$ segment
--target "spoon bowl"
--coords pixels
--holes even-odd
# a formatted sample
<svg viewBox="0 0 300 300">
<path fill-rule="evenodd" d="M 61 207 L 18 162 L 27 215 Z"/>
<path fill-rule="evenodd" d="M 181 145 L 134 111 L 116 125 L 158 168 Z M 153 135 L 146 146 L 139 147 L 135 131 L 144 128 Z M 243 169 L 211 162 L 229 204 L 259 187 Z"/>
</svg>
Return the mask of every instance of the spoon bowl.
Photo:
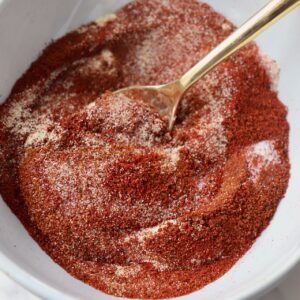
<svg viewBox="0 0 300 300">
<path fill-rule="evenodd" d="M 121 89 L 113 93 L 116 94 L 122 94 L 135 97 L 155 108 L 161 116 L 163 118 L 167 118 L 168 122 L 168 129 L 171 131 L 176 120 L 176 112 L 179 104 L 184 93 L 184 89 L 179 81 L 175 81 L 168 84 L 161 85 L 145 86 L 132 86 L 128 88 Z"/>
</svg>

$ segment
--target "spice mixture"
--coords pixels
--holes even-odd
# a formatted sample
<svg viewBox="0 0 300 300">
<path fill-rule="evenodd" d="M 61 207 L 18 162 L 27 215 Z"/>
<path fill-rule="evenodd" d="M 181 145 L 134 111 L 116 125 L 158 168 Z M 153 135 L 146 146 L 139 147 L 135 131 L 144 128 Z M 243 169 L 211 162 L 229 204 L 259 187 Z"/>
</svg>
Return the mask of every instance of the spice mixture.
<svg viewBox="0 0 300 300">
<path fill-rule="evenodd" d="M 49 45 L 38 59 L 15 85 L 9 98 L 0 108 L 0 187 L 2 196 L 30 233 L 50 256 L 72 275 L 98 289 L 116 296 L 142 298 L 162 298 L 178 296 L 195 291 L 223 275 L 249 248 L 269 223 L 287 187 L 289 177 L 287 112 L 277 95 L 278 68 L 275 62 L 261 54 L 256 44 L 249 45 L 217 67 L 191 89 L 184 99 L 173 131 L 168 134 L 166 121 L 149 105 L 124 95 L 114 95 L 110 92 L 134 84 L 162 84 L 179 77 L 234 30 L 234 26 L 222 16 L 206 5 L 193 0 L 136 0 L 116 13 L 84 26 Z"/>
</svg>

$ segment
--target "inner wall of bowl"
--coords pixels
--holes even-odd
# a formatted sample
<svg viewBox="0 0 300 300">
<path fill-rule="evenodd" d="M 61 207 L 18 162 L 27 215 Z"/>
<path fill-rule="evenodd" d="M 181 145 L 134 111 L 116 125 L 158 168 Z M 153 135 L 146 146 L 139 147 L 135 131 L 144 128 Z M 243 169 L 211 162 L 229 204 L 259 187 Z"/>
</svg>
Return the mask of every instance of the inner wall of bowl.
<svg viewBox="0 0 300 300">
<path fill-rule="evenodd" d="M 289 107 L 289 119 L 291 127 L 290 152 L 292 167 L 292 172 L 290 184 L 286 197 L 282 202 L 272 223 L 245 257 L 228 273 L 219 280 L 200 291 L 182 298 L 207 300 L 220 299 L 242 299 L 249 294 L 261 289 L 275 279 L 293 264 L 300 255 L 300 221 L 298 214 L 300 195 L 300 189 L 296 186 L 300 181 L 300 160 L 299 156 L 300 140 L 297 135 L 300 131 L 300 95 L 300 87 L 297 81 L 300 71 L 300 42 L 297 36 L 297 31 L 300 26 L 300 11 L 292 13 L 287 19 L 282 21 L 259 39 L 263 51 L 269 54 L 277 60 L 282 68 L 280 87 L 280 98 Z M 111 12 L 130 1 L 120 0 L 38 0 L 6 0 L 0 7 L 0 38 L 2 42 L 0 52 L 0 100 L 3 102 L 17 78 L 24 72 L 44 47 L 51 39 L 56 38 L 86 22 Z M 0 268 L 4 270 L 11 276 L 35 292 L 47 299 L 62 299 L 60 292 L 64 293 L 64 300 L 68 295 L 78 299 L 102 299 L 113 299 L 95 290 L 72 278 L 49 258 L 29 236 L 20 223 L 1 199 L 0 204 Z M 264 4 L 263 0 L 247 1 L 226 0 L 228 1 L 210 0 L 208 2 L 235 22 L 239 24 Z"/>
</svg>

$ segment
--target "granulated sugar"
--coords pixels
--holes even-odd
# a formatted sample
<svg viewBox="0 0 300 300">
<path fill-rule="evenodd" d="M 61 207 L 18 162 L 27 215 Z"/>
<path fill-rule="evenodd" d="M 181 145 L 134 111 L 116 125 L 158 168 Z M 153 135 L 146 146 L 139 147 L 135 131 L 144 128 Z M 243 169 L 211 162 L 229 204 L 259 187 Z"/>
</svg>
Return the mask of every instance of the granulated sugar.
<svg viewBox="0 0 300 300">
<path fill-rule="evenodd" d="M 256 144 L 250 147 L 248 151 L 247 152 L 247 160 L 251 174 L 251 179 L 254 183 L 255 182 L 259 179 L 259 176 L 262 170 L 266 169 L 271 165 L 277 165 L 281 163 L 280 155 L 279 154 L 274 147 L 274 141 L 263 141 L 261 142 Z"/>
<path fill-rule="evenodd" d="M 276 93 L 278 90 L 278 88 L 280 76 L 280 68 L 276 61 L 271 58 L 267 55 L 265 54 L 261 54 L 261 61 L 269 76 L 271 80 L 271 90 L 275 91 Z"/>
</svg>

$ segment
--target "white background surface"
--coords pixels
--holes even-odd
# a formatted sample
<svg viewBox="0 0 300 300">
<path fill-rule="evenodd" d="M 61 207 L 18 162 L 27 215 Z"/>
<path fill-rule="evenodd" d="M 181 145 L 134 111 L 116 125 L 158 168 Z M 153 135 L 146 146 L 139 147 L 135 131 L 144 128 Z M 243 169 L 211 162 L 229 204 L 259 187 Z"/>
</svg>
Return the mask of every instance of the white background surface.
<svg viewBox="0 0 300 300">
<path fill-rule="evenodd" d="M 287 277 L 279 286 L 265 296 L 259 300 L 300 300 L 300 265 L 298 265 Z M 39 300 L 39 298 L 33 295 L 17 284 L 12 280 L 2 273 L 0 273 L 0 300 Z"/>
</svg>

